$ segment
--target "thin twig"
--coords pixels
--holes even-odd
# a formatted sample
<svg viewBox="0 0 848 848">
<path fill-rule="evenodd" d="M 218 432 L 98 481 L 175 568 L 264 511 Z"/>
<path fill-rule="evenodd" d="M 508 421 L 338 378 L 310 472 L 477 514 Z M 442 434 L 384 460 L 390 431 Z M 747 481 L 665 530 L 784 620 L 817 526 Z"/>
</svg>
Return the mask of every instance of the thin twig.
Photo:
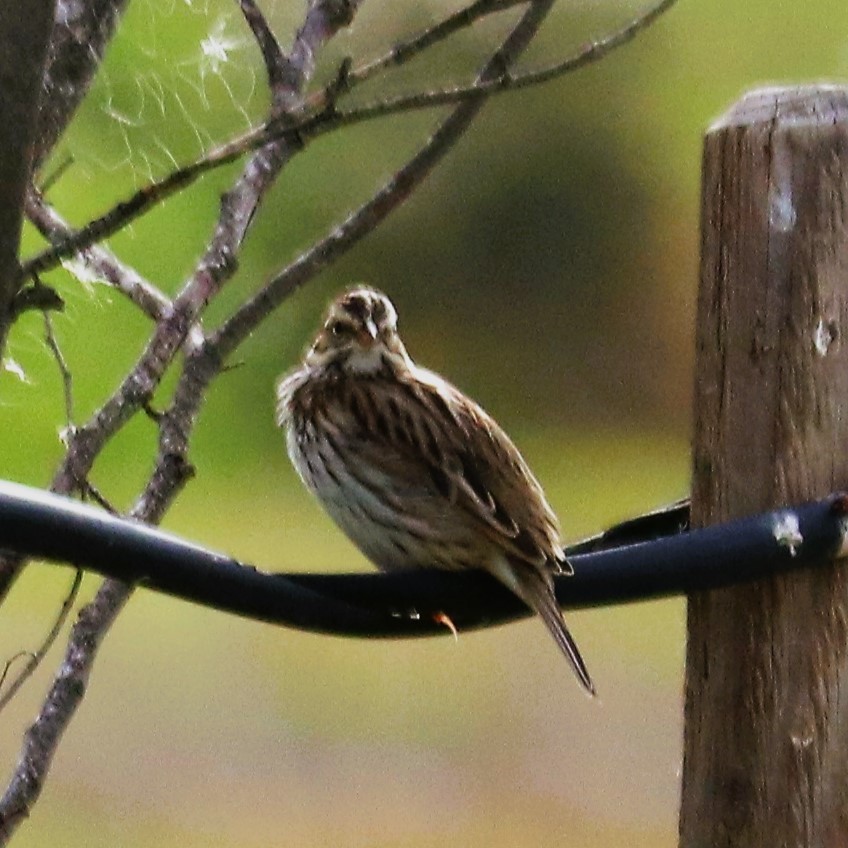
<svg viewBox="0 0 848 848">
<path fill-rule="evenodd" d="M 385 69 L 401 65 L 409 61 L 431 46 L 449 37 L 462 29 L 472 25 L 482 18 L 528 2 L 528 0 L 476 0 L 470 4 L 452 13 L 415 36 L 398 43 L 384 54 L 372 60 L 350 68 L 346 76 L 346 90 L 366 81 Z"/>
<path fill-rule="evenodd" d="M 78 481 L 79 489 L 83 500 L 91 500 L 107 513 L 114 516 L 118 516 L 119 512 L 113 505 L 90 480 L 87 479 Z"/>
<path fill-rule="evenodd" d="M 45 328 L 45 341 L 57 364 L 62 380 L 66 422 L 66 431 L 69 435 L 73 431 L 74 423 L 73 378 L 57 340 L 49 311 L 44 310 L 42 314 Z"/>
<path fill-rule="evenodd" d="M 492 80 L 503 79 L 503 69 L 508 66 L 494 58 L 479 77 L 473 97 L 463 97 L 461 104 L 433 135 L 428 143 L 371 198 L 328 235 L 311 247 L 293 262 L 274 276 L 249 300 L 210 335 L 206 348 L 208 353 L 222 362 L 257 328 L 260 323 L 296 289 L 367 234 L 409 195 L 451 147 L 481 106 Z M 597 46 L 608 42 L 623 43 L 643 26 L 644 16 L 603 41 L 581 51 L 580 56 L 598 57 L 609 48 Z M 676 0 L 664 0 L 648 14 L 653 19 L 672 4 Z M 592 57 L 580 60 L 571 58 L 571 63 L 592 61 Z"/>
<path fill-rule="evenodd" d="M 74 159 L 72 155 L 67 155 L 58 163 L 54 169 L 45 175 L 39 175 L 41 180 L 38 186 L 38 191 L 42 196 L 46 196 L 51 188 L 58 182 L 65 173 L 74 163 Z"/>
<path fill-rule="evenodd" d="M 15 656 L 27 655 L 29 658 L 25 666 L 11 682 L 6 690 L 0 697 L 0 711 L 2 711 L 39 666 L 59 635 L 77 599 L 83 576 L 83 570 L 76 569 L 71 585 L 51 627 L 38 649 L 34 652 L 22 652 Z M 2 688 L 6 671 L 0 679 L 0 691 Z"/>
<path fill-rule="evenodd" d="M 96 243 L 110 237 L 163 200 L 195 182 L 198 177 L 219 166 L 234 161 L 244 154 L 244 148 L 232 154 L 224 146 L 210 155 L 187 167 L 176 170 L 161 180 L 144 187 L 80 229 L 71 231 L 68 235 L 21 264 L 19 278 L 24 279 L 55 267 L 61 259 L 73 256 L 89 248 Z"/>
<path fill-rule="evenodd" d="M 2 691 L 3 686 L 13 664 L 24 657 L 29 657 L 33 656 L 32 652 L 24 650 L 20 650 L 9 658 L 4 665 L 2 673 L 0 675 L 0 691 Z"/>
</svg>

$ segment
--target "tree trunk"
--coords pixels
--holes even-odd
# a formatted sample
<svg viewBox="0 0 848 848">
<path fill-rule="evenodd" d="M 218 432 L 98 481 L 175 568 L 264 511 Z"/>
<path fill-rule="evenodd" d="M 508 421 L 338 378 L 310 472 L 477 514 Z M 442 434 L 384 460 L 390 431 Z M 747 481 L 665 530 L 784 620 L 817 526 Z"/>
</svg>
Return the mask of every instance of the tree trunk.
<svg viewBox="0 0 848 848">
<path fill-rule="evenodd" d="M 5 352 L 5 342 L 12 316 L 12 301 L 18 290 L 18 252 L 23 219 L 24 198 L 33 158 L 39 101 L 49 37 L 53 28 L 55 0 L 26 0 L 26 2 L 0 2 L 0 360 Z"/>
</svg>

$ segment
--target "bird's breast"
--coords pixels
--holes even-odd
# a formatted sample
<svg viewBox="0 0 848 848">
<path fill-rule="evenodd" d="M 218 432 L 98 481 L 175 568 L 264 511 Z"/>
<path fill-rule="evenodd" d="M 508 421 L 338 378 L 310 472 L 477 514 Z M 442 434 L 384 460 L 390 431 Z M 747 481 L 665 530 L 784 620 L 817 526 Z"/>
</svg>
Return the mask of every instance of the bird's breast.
<svg viewBox="0 0 848 848">
<path fill-rule="evenodd" d="M 400 478 L 363 459 L 356 443 L 362 440 L 335 433 L 329 439 L 309 421 L 302 421 L 287 428 L 288 449 L 293 464 L 304 483 L 313 493 L 337 525 L 375 565 L 384 570 L 414 567 L 436 567 L 450 569 L 474 567 L 484 554 L 478 534 L 462 520 L 429 481 Z"/>
</svg>

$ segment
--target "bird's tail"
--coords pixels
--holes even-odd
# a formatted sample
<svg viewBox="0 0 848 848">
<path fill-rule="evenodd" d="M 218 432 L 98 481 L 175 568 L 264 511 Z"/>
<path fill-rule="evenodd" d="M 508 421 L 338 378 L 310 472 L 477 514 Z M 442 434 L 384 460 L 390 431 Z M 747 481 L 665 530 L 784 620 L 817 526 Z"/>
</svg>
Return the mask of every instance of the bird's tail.
<svg viewBox="0 0 848 848">
<path fill-rule="evenodd" d="M 588 670 L 576 643 L 568 629 L 556 600 L 550 575 L 525 563 L 518 565 L 508 563 L 508 573 L 502 573 L 500 568 L 494 574 L 539 615 L 561 650 L 568 660 L 580 682 L 589 694 L 594 696 L 596 691 Z"/>
</svg>

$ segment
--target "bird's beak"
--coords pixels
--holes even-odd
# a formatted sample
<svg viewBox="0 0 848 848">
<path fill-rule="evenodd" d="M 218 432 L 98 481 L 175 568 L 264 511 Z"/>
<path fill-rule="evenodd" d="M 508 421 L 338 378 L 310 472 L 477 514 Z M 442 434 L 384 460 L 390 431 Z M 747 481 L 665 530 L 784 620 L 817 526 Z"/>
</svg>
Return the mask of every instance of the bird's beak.
<svg viewBox="0 0 848 848">
<path fill-rule="evenodd" d="M 360 334 L 360 341 L 363 346 L 367 348 L 370 348 L 376 340 L 378 336 L 378 329 L 372 318 L 370 316 L 365 319 L 365 331 Z"/>
</svg>

